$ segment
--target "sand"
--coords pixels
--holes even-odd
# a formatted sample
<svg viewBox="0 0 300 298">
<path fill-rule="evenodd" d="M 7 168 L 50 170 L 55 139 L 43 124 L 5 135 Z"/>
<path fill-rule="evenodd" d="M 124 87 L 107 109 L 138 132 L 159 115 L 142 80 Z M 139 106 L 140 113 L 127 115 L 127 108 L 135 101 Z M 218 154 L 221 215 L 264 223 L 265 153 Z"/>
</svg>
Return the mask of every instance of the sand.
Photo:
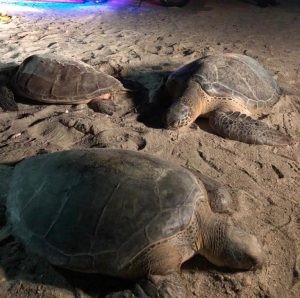
<svg viewBox="0 0 300 298">
<path fill-rule="evenodd" d="M 119 1 L 113 0 L 101 6 L 86 5 L 80 8 L 73 5 L 59 9 L 55 6 L 50 9 L 43 5 L 17 7 L 0 2 L 1 10 L 15 16 L 10 24 L 0 24 L 0 67 L 19 63 L 30 54 L 47 53 L 58 53 L 76 58 L 121 77 L 126 84 L 138 88 L 133 99 L 123 94 L 116 97 L 110 113 L 96 113 L 86 105 L 72 106 L 39 105 L 28 101 L 18 102 L 19 112 L 0 112 L 0 162 L 8 162 L 45 152 L 51 152 L 74 148 L 104 147 L 130 149 L 150 153 L 189 168 L 198 176 L 200 172 L 210 176 L 229 188 L 236 202 L 236 210 L 230 217 L 235 224 L 256 235 L 263 246 L 267 261 L 262 269 L 254 272 L 232 272 L 215 267 L 200 257 L 195 258 L 183 266 L 182 278 L 194 297 L 300 297 L 300 207 L 300 158 L 298 145 L 278 147 L 250 145 L 222 138 L 214 134 L 208 127 L 206 120 L 200 119 L 196 125 L 178 132 L 163 130 L 158 120 L 161 114 L 154 115 L 153 121 L 139 121 L 145 102 L 150 100 L 164 73 L 203 55 L 228 52 L 244 53 L 258 60 L 273 74 L 284 91 L 281 101 L 261 116 L 265 122 L 298 139 L 300 135 L 300 5 L 298 1 L 285 1 L 281 6 L 262 9 L 243 1 L 192 1 L 184 8 L 163 8 L 150 1 L 145 1 L 138 8 L 138 1 Z M 77 274 L 51 267 L 47 262 L 25 252 L 23 247 L 10 237 L 0 245 L 0 297 L 103 297 L 109 292 L 127 288 L 133 284 L 105 277 Z M 1 205 L 0 224 L 5 224 L 5 206 Z"/>
</svg>

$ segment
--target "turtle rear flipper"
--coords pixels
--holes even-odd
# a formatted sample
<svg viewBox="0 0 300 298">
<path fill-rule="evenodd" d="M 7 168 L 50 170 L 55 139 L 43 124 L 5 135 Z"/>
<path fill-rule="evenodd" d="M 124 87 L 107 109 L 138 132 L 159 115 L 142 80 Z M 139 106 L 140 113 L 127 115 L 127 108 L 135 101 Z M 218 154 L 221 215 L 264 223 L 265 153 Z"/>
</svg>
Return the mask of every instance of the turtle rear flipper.
<svg viewBox="0 0 300 298">
<path fill-rule="evenodd" d="M 8 88 L 5 86 L 1 86 L 0 84 L 0 107 L 5 111 L 17 111 L 18 109 L 17 103 L 16 103 L 13 92 Z"/>
<path fill-rule="evenodd" d="M 230 112 L 216 111 L 209 117 L 209 123 L 213 130 L 223 137 L 235 140 L 244 142 L 249 144 L 253 144 L 280 145 L 289 145 L 293 144 L 293 139 L 279 131 L 271 128 L 266 124 L 258 120 L 256 120 L 246 115 L 239 112 Z"/>
</svg>

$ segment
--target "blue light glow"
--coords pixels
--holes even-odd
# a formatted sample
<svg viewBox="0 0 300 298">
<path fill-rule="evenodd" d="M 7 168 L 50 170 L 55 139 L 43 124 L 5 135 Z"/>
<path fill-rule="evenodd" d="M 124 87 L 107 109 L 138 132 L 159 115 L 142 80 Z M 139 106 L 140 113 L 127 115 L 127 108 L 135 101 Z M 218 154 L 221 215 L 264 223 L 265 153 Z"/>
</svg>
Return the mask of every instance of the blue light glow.
<svg viewBox="0 0 300 298">
<path fill-rule="evenodd" d="M 99 3 L 88 2 L 78 3 L 64 3 L 60 2 L 28 1 L 22 1 L 0 0 L 1 8 L 1 9 L 5 6 L 5 7 L 9 7 L 22 8 L 22 7 L 26 8 L 47 9 L 61 10 L 78 9 L 80 5 L 80 7 L 93 7 L 101 5 L 104 5 L 104 3 L 99 4 Z"/>
<path fill-rule="evenodd" d="M 52 2 L 32 1 L 0 0 L 0 12 L 9 14 L 14 15 L 22 15 L 28 13 L 35 14 L 52 13 L 55 15 L 77 14 L 91 14 L 103 11 L 113 11 L 118 9 L 132 6 L 133 2 L 129 0 L 109 0 L 105 2 L 101 3 L 97 3 L 89 1 L 85 1 L 82 3 L 72 3 Z"/>
</svg>

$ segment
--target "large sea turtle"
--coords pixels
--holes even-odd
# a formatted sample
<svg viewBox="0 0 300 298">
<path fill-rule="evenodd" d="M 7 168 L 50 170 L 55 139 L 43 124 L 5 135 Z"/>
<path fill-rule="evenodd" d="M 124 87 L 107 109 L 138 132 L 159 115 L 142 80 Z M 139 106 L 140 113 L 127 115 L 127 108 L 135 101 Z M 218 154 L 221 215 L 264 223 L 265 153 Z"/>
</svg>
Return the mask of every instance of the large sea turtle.
<svg viewBox="0 0 300 298">
<path fill-rule="evenodd" d="M 26 98 L 43 103 L 62 104 L 78 104 L 94 102 L 104 99 L 110 99 L 115 92 L 126 91 L 121 82 L 115 78 L 103 72 L 97 70 L 84 62 L 54 54 L 46 54 L 42 55 L 33 55 L 28 57 L 18 66 L 14 67 L 10 67 L 1 71 L 0 86 L 0 100 L 1 104 L 5 109 L 12 110 L 18 109 L 14 100 L 14 95 Z"/>
<path fill-rule="evenodd" d="M 9 186 L 6 196 L 8 226 L 0 234 L 2 239 L 10 232 L 22 242 L 28 249 L 45 258 L 52 264 L 82 272 L 92 272 L 130 279 L 146 278 L 146 282 L 137 285 L 135 294 L 139 297 L 157 297 L 158 292 L 163 297 L 187 297 L 186 290 L 181 284 L 178 272 L 182 263 L 197 254 L 203 255 L 215 265 L 241 269 L 253 269 L 263 264 L 263 253 L 260 245 L 254 236 L 230 224 L 211 210 L 204 185 L 188 170 L 150 155 L 131 151 L 111 149 L 84 149 L 39 155 L 20 162 L 13 169 L 7 166 L 2 166 L 0 181 L 2 191 Z"/>
<path fill-rule="evenodd" d="M 207 56 L 196 60 L 186 65 L 171 73 L 163 82 L 157 93 L 159 97 L 164 96 L 172 99 L 172 103 L 167 113 L 165 122 L 166 128 L 175 129 L 189 125 L 193 122 L 200 116 L 209 118 L 210 125 L 215 132 L 224 137 L 248 143 L 276 145 L 285 145 L 293 143 L 291 137 L 286 135 L 279 131 L 271 128 L 265 123 L 250 117 L 250 115 L 263 109 L 267 110 L 279 100 L 280 96 L 280 89 L 273 77 L 254 59 L 245 55 L 229 53 L 228 54 Z"/>
</svg>

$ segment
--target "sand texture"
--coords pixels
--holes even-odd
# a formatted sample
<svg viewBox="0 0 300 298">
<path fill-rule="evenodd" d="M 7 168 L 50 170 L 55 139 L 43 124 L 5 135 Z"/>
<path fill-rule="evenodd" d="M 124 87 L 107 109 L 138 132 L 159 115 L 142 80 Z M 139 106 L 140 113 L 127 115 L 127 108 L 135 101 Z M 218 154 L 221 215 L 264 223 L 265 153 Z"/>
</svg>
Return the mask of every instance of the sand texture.
<svg viewBox="0 0 300 298">
<path fill-rule="evenodd" d="M 24 6 L 16 12 L 7 4 L 5 12 L 16 16 L 10 24 L 0 24 L 0 68 L 20 63 L 29 55 L 44 53 L 57 53 L 78 59 L 120 77 L 126 87 L 137 90 L 132 95 L 116 94 L 113 104 L 109 103 L 102 113 L 95 112 L 85 104 L 76 106 L 60 105 L 44 105 L 24 100 L 18 101 L 19 112 L 6 112 L 0 108 L 0 162 L 10 162 L 44 152 L 51 152 L 74 148 L 121 148 L 150 153 L 189 168 L 198 176 L 200 172 L 210 176 L 229 188 L 236 202 L 236 210 L 230 217 L 235 224 L 256 235 L 263 246 L 266 256 L 265 267 L 255 272 L 232 272 L 215 267 L 199 256 L 183 265 L 182 278 L 194 297 L 300 297 L 300 164 L 299 145 L 280 147 L 250 145 L 222 138 L 216 135 L 209 129 L 207 120 L 199 119 L 192 127 L 177 131 L 163 130 L 160 120 L 163 112 L 159 109 L 146 113 L 146 105 L 151 99 L 164 74 L 191 60 L 208 54 L 230 52 L 243 53 L 256 59 L 272 73 L 284 91 L 281 100 L 271 109 L 260 115 L 265 122 L 297 139 L 300 135 L 300 1 L 286 1 L 280 6 L 259 8 L 246 1 L 193 1 L 184 8 L 164 8 L 150 1 L 144 1 L 141 7 L 137 7 L 138 1 L 113 0 L 102 6 L 96 7 L 88 5 L 81 10 L 77 8 L 59 10 Z M 131 283 L 105 277 L 84 275 L 54 268 L 45 261 L 27 253 L 21 245 L 11 237 L 0 244 L 0 297 L 22 298 L 41 297 L 103 297 L 109 292 L 132 287 Z M 0 226 L 5 223 L 5 207 L 3 203 L 0 207 Z"/>
</svg>

